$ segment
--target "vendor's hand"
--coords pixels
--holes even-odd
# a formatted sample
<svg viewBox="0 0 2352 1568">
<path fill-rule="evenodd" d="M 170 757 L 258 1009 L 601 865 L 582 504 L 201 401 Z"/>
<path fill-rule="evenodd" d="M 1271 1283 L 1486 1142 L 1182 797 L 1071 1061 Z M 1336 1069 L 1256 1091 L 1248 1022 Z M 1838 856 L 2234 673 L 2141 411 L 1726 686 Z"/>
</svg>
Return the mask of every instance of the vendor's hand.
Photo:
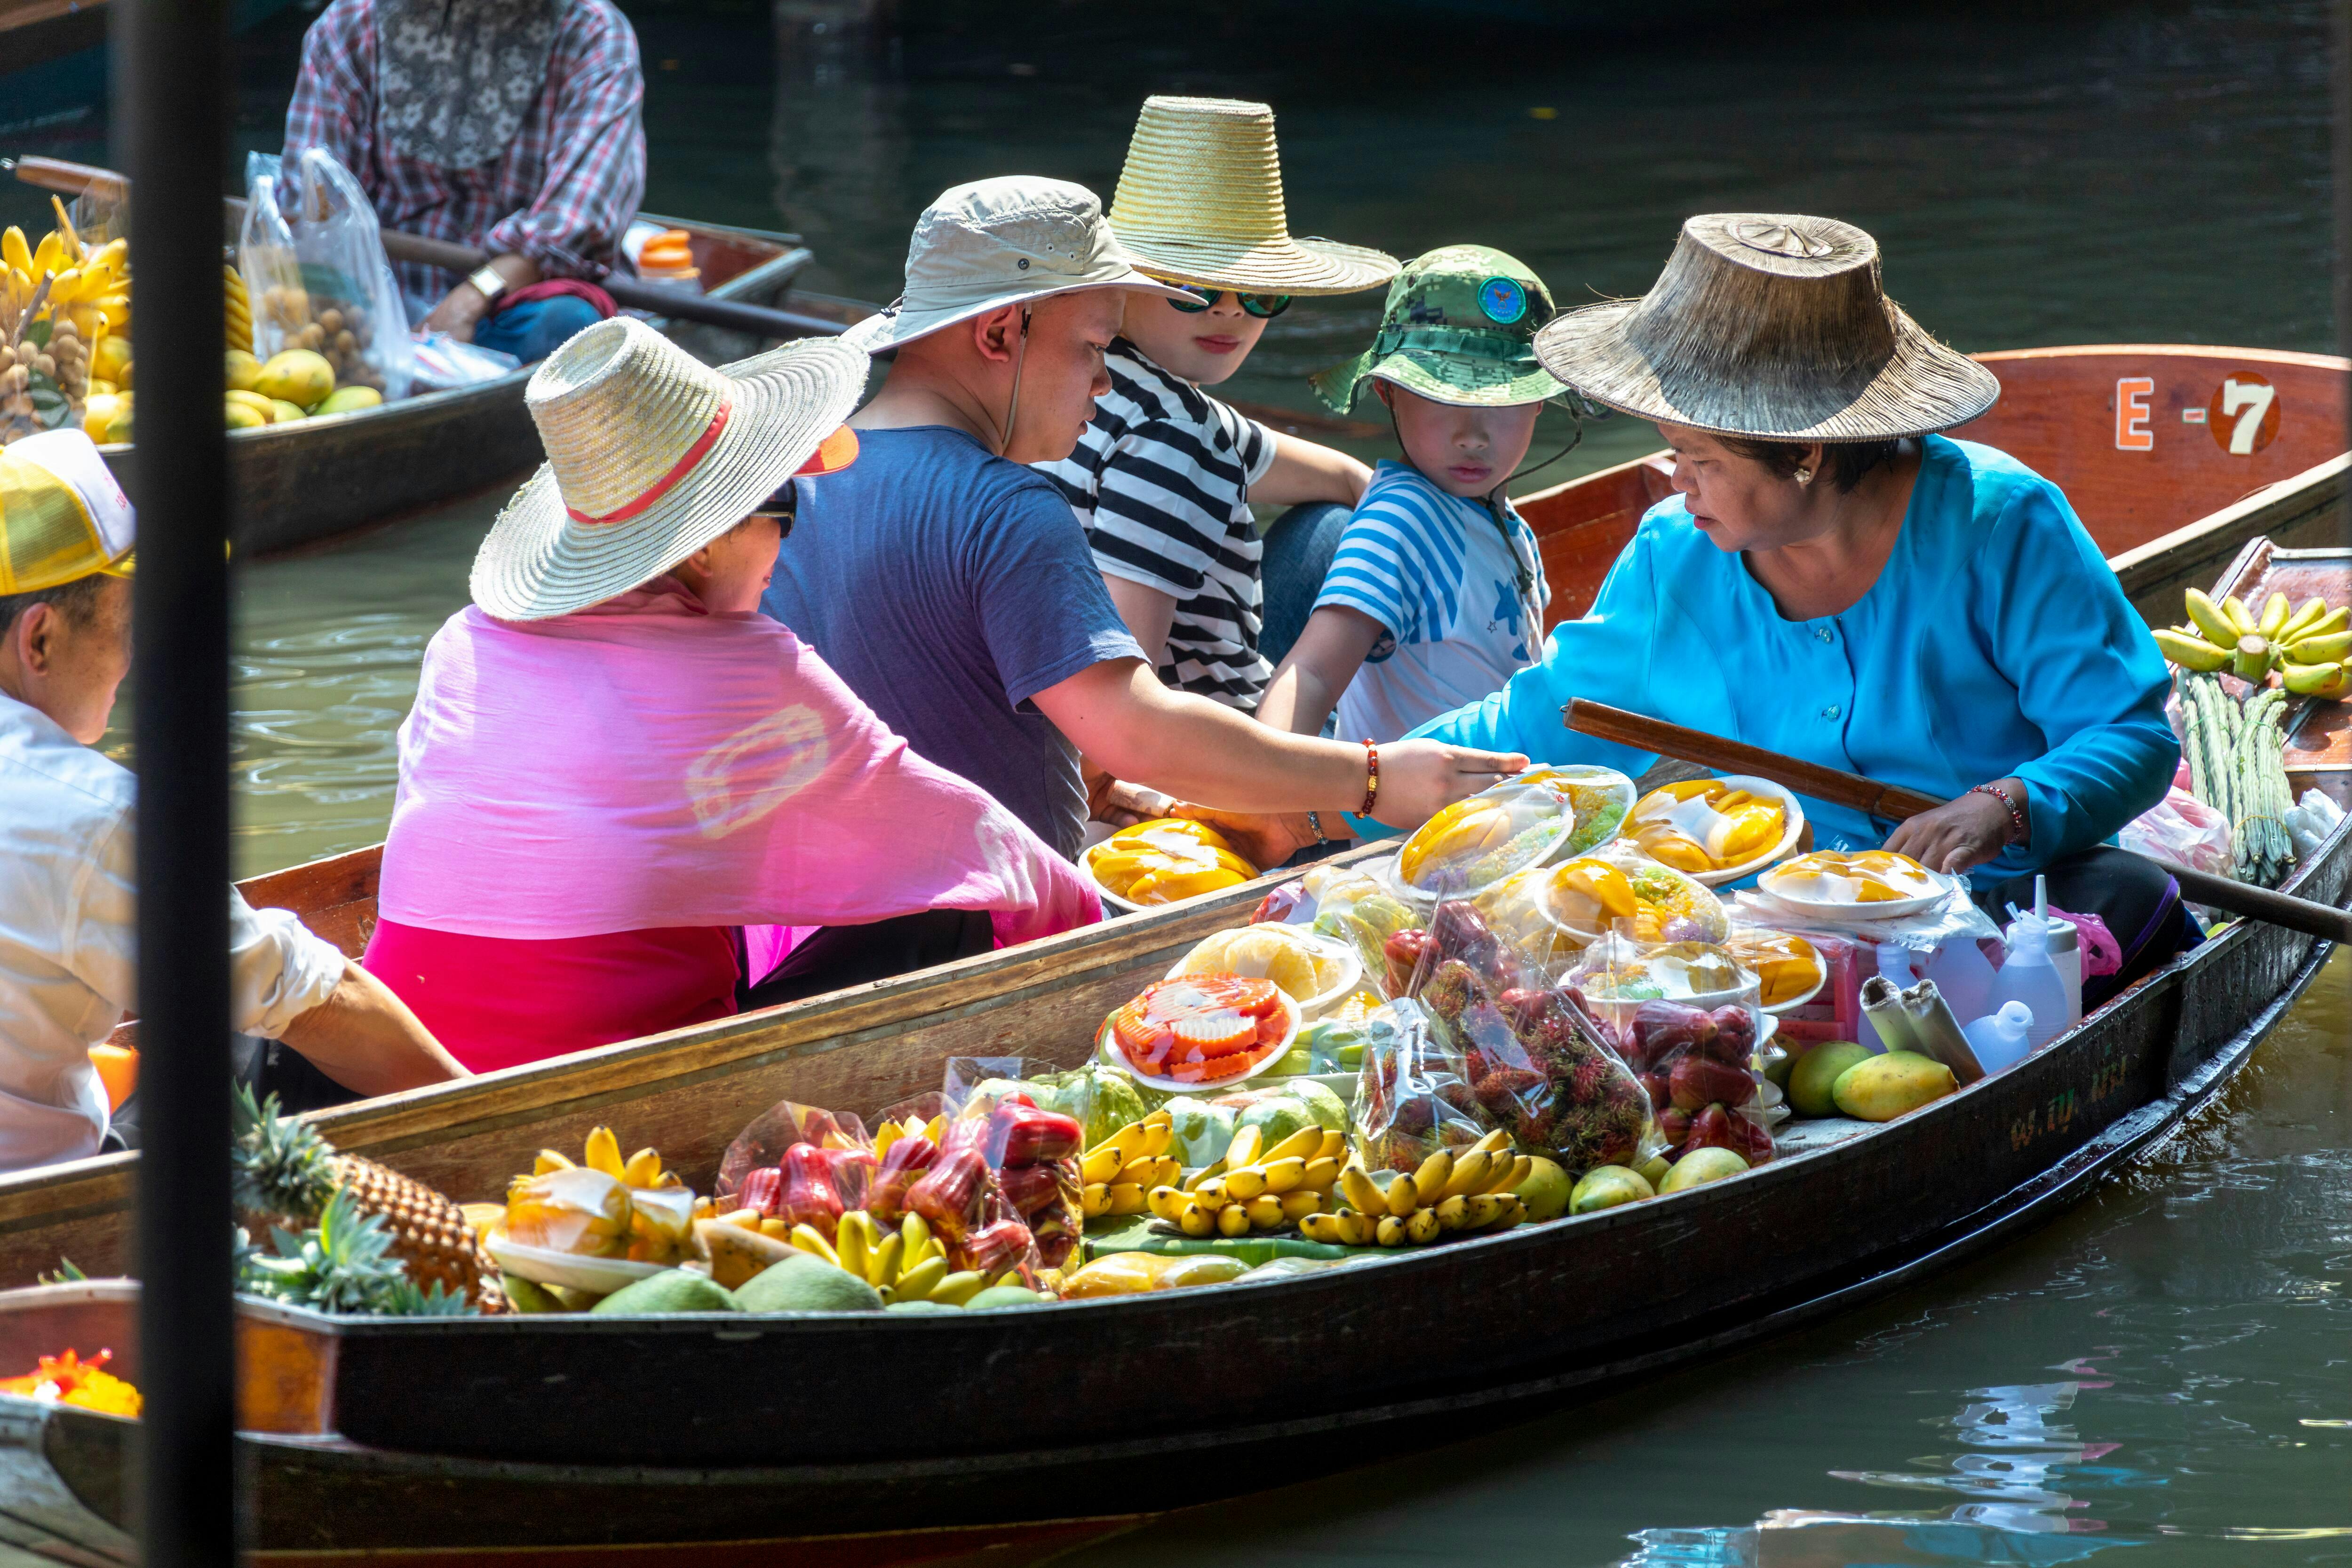
<svg viewBox="0 0 2352 1568">
<path fill-rule="evenodd" d="M 487 313 L 489 302 L 480 290 L 468 282 L 461 280 L 435 307 L 420 326 L 423 332 L 444 331 L 457 341 L 470 341 L 476 327 Z"/>
<path fill-rule="evenodd" d="M 1486 789 L 1528 768 L 1529 758 L 1520 754 L 1498 754 L 1454 747 L 1429 739 L 1413 739 L 1382 746 L 1380 750 L 1380 779 L 1373 817 L 1386 825 L 1408 830 L 1417 828 L 1444 806 Z"/>
<path fill-rule="evenodd" d="M 1885 841 L 1885 849 L 1909 856 L 1931 870 L 1950 873 L 1962 873 L 1998 856 L 2009 842 L 2013 821 L 2003 803 L 1983 793 L 1971 792 L 1900 823 Z"/>
<path fill-rule="evenodd" d="M 1305 814 L 1260 815 L 1226 812 L 1189 803 L 1177 803 L 1166 814 L 1201 822 L 1220 832 L 1241 856 L 1265 873 L 1286 862 L 1297 851 L 1318 841 Z M 1327 836 L 1343 838 L 1347 834 L 1337 811 L 1324 815 Z"/>
<path fill-rule="evenodd" d="M 1097 773 L 1087 776 L 1089 820 L 1123 829 L 1144 821 L 1171 815 L 1175 800 L 1160 791 L 1116 779 L 1106 773 Z"/>
</svg>

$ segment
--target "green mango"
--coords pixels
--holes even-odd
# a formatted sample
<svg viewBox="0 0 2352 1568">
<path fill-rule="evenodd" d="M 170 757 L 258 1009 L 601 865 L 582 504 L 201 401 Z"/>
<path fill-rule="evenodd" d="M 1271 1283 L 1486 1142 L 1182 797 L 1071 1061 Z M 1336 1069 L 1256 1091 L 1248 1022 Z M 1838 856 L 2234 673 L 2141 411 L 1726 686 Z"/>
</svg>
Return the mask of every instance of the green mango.
<svg viewBox="0 0 2352 1568">
<path fill-rule="evenodd" d="M 735 1295 L 743 1311 L 754 1312 L 873 1312 L 883 1306 L 879 1294 L 871 1286 L 834 1265 L 805 1253 L 797 1253 L 774 1264 L 740 1287 Z"/>
<path fill-rule="evenodd" d="M 1809 1117 L 1824 1117 L 1839 1113 L 1832 1096 L 1833 1086 L 1842 1074 L 1874 1055 L 1867 1047 L 1850 1041 L 1832 1041 L 1815 1045 L 1799 1057 L 1788 1078 L 1788 1101 L 1797 1114 Z"/>
<path fill-rule="evenodd" d="M 689 1270 L 673 1269 L 639 1280 L 604 1298 L 590 1311 L 599 1314 L 643 1315 L 742 1311 L 737 1297 L 706 1275 Z"/>
</svg>

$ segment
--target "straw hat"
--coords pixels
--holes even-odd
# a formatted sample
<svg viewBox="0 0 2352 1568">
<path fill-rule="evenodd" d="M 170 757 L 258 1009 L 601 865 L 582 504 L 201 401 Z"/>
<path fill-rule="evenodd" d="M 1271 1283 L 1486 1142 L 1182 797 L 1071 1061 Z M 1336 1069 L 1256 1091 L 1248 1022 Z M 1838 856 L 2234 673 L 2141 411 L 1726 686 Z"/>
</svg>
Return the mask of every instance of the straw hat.
<svg viewBox="0 0 2352 1568">
<path fill-rule="evenodd" d="M 714 371 L 635 318 L 615 317 L 583 329 L 542 362 L 527 385 L 526 401 L 550 459 L 504 508 L 478 552 L 469 584 L 474 601 L 494 617 L 517 621 L 546 619 L 585 608 L 656 578 L 732 528 L 794 473 L 824 473 L 846 465 L 856 454 L 856 439 L 841 427 L 863 389 L 868 359 L 834 339 L 805 340 Z"/>
<path fill-rule="evenodd" d="M 37 591 L 100 573 L 128 578 L 134 570 L 135 512 L 89 435 L 78 429 L 62 429 L 28 436 L 0 450 L 0 597 Z"/>
<path fill-rule="evenodd" d="M 1103 219 L 1098 197 L 1083 186 L 1037 176 L 1004 176 L 971 183 L 944 192 L 921 215 L 911 236 L 904 291 L 890 306 L 848 328 L 840 340 L 876 354 L 1011 305 L 1085 289 L 1120 287 L 1180 298 L 1187 297 L 1135 269 L 1135 260 Z"/>
<path fill-rule="evenodd" d="M 1381 251 L 1317 238 L 1295 239 L 1288 235 L 1273 111 L 1266 104 L 1226 99 L 1154 96 L 1146 100 L 1136 126 L 1111 207 L 1110 223 L 1122 243 L 1153 273 L 1171 279 L 1225 289 L 1309 296 L 1343 294 L 1381 287 L 1398 275 L 1400 263 Z"/>
<path fill-rule="evenodd" d="M 1883 293 L 1877 244 L 1866 231 L 1835 220 L 1795 214 L 1718 214 L 1688 218 L 1662 277 L 1644 298 L 1589 306 L 1559 318 L 1537 335 L 1534 350 L 1546 368 L 1596 402 L 1635 416 L 1717 434 L 1769 440 L 1851 442 L 1917 435 L 1963 423 L 1986 411 L 2000 392 L 1990 371 L 1934 340 Z"/>
</svg>

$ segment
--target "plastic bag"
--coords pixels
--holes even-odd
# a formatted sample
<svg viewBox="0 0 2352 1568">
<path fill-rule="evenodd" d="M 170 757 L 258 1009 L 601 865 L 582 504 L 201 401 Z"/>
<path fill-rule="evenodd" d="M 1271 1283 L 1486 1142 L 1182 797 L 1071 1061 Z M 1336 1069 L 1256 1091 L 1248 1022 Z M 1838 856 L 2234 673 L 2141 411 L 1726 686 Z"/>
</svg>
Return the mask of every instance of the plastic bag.
<svg viewBox="0 0 2352 1568">
<path fill-rule="evenodd" d="M 1586 855 L 1515 873 L 1473 901 L 1495 930 L 1525 961 L 1555 978 L 1592 942 L 1622 924 L 1637 940 L 1721 942 L 1730 932 L 1729 917 L 1717 894 L 1686 873 L 1653 860 L 1630 841 L 1618 840 Z"/>
<path fill-rule="evenodd" d="M 730 1143 L 721 1158 L 716 1190 L 717 1207 L 722 1211 L 751 1207 L 790 1227 L 808 1223 L 830 1243 L 843 1212 L 866 1206 L 877 1166 L 870 1139 L 859 1117 L 783 1101 L 751 1122 Z"/>
<path fill-rule="evenodd" d="M 2294 806 L 2284 814 L 2283 820 L 2298 860 L 2307 863 L 2316 856 L 2323 843 L 2344 819 L 2345 813 L 2334 800 L 2315 789 L 2307 789 Z"/>
<path fill-rule="evenodd" d="M 1402 895 L 1426 904 L 1444 898 L 1472 896 L 1511 874 L 1551 859 L 1576 855 L 1615 836 L 1635 798 L 1634 785 L 1624 774 L 1598 767 L 1537 767 L 1440 810 L 1406 840 L 1396 861 L 1391 882 Z"/>
<path fill-rule="evenodd" d="M 1362 980 L 1385 998 L 1399 995 L 1410 978 L 1410 966 L 1401 974 L 1391 975 L 1386 949 L 1386 941 L 1399 931 L 1422 928 L 1424 916 L 1390 891 L 1384 875 L 1362 865 L 1345 867 L 1317 867 L 1299 880 L 1313 899 L 1311 929 L 1318 935 L 1350 945 L 1362 966 Z"/>
<path fill-rule="evenodd" d="M 1300 1005 L 1306 1017 L 1319 1017 L 1344 998 L 1363 977 L 1361 955 L 1353 945 L 1318 936 L 1302 928 L 1267 921 L 1211 934 L 1195 946 L 1171 971 L 1171 977 L 1221 974 L 1271 980 Z"/>
<path fill-rule="evenodd" d="M 1791 796 L 1765 779 L 1739 777 L 1678 781 L 1652 791 L 1637 802 L 1624 829 L 1627 838 L 1654 859 L 1687 873 L 1721 881 L 1734 880 L 1759 867 L 1795 842 L 1804 817 Z"/>
<path fill-rule="evenodd" d="M 517 370 L 521 362 L 516 356 L 456 340 L 446 332 L 436 331 L 411 340 L 412 392 L 449 389 L 500 379 Z"/>
<path fill-rule="evenodd" d="M 1433 1152 L 1467 1148 L 1494 1128 L 1495 1122 L 1472 1095 L 1464 1060 L 1437 1032 L 1423 1008 L 1409 998 L 1399 998 L 1372 1015 L 1351 1115 L 1351 1142 L 1369 1168 L 1412 1172 Z"/>
<path fill-rule="evenodd" d="M 946 1240 L 953 1266 L 993 1277 L 1007 1269 L 1060 1269 L 1075 1253 L 1084 1228 L 1078 1156 L 1085 1151 L 1085 1127 L 1079 1118 L 1040 1106 L 1023 1080 L 1054 1071 L 1051 1064 L 1013 1058 L 950 1058 L 942 1091 L 950 1114 L 934 1171 L 908 1191 L 906 1204 Z M 975 1155 L 982 1164 L 986 1179 L 974 1184 L 969 1164 Z"/>
<path fill-rule="evenodd" d="M 2218 875 L 2231 875 L 2233 863 L 2231 826 L 2226 816 L 2177 785 L 2169 789 L 2164 800 L 2123 827 L 2116 840 L 2122 848 L 2142 854 L 2170 859 Z"/>
<path fill-rule="evenodd" d="M 392 402 L 408 394 L 412 381 L 412 356 L 405 309 L 383 247 L 375 212 L 355 177 L 323 148 L 310 147 L 289 164 L 266 154 L 250 154 L 247 162 L 248 219 L 240 245 L 240 265 L 253 305 L 256 355 L 265 361 L 287 349 L 307 349 L 322 355 L 334 373 L 335 387 L 367 386 Z M 280 245 L 295 265 L 289 278 Z"/>
<path fill-rule="evenodd" d="M 1771 1124 L 1786 1113 L 1764 1071 L 1783 1055 L 1769 1040 L 1757 980 L 1719 946 L 1689 943 L 1644 946 L 1613 935 L 1591 947 L 1570 979 L 1569 995 L 1585 1008 L 1625 1066 L 1639 1075 L 1670 1160 L 1706 1146 L 1724 1146 L 1757 1166 L 1772 1158 Z"/>
</svg>

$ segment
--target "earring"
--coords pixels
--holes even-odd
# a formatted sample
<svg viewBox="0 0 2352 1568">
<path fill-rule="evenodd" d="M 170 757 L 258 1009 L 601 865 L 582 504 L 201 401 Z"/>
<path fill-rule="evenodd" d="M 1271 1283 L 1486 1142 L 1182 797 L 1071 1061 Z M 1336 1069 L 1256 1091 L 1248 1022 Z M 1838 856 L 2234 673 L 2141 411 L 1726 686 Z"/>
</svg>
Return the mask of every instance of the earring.
<svg viewBox="0 0 2352 1568">
<path fill-rule="evenodd" d="M 1793 478 L 1801 486 L 1809 486 L 1812 479 L 1815 471 L 1810 466 L 1801 466 L 1794 471 Z"/>
</svg>

